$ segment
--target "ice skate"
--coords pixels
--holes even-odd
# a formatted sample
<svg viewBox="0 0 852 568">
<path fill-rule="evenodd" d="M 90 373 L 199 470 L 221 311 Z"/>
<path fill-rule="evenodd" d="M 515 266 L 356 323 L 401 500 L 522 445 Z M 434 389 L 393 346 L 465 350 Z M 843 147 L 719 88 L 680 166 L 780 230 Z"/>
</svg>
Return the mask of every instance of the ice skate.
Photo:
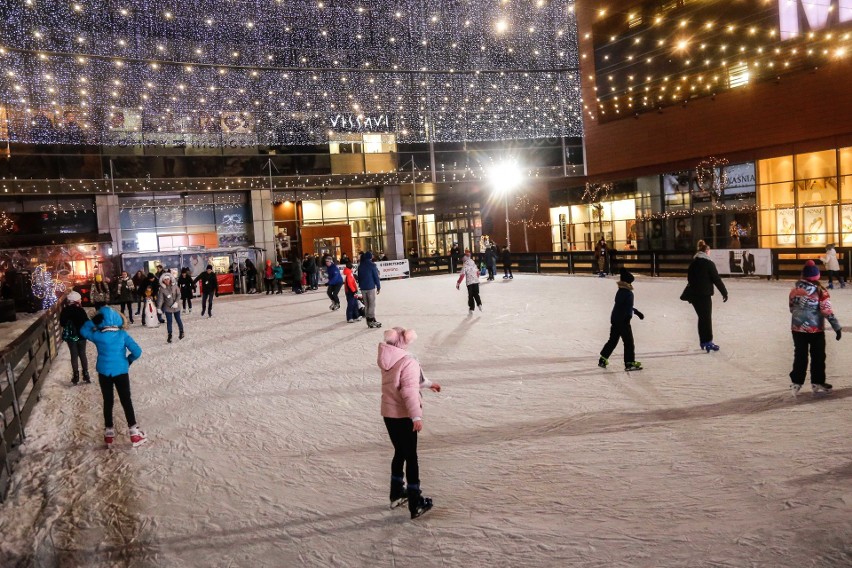
<svg viewBox="0 0 852 568">
<path fill-rule="evenodd" d="M 827 394 L 832 392 L 833 385 L 826 383 L 812 383 L 812 388 L 813 394 L 818 395 L 823 394 Z"/>
<path fill-rule="evenodd" d="M 138 426 L 132 426 L 129 431 L 131 442 L 133 447 L 138 447 L 144 444 L 148 441 L 146 436 L 144 432 L 139 429 Z"/>
<path fill-rule="evenodd" d="M 720 347 L 714 343 L 712 342 L 704 342 L 706 343 L 701 343 L 700 347 L 708 353 L 712 351 L 719 351 Z"/>
<path fill-rule="evenodd" d="M 180 330 L 179 335 L 179 339 L 183 339 L 185 336 L 185 334 L 183 330 Z"/>
<path fill-rule="evenodd" d="M 829 283 L 827 287 L 830 290 L 834 289 L 833 283 Z"/>
<path fill-rule="evenodd" d="M 481 303 L 478 307 L 478 308 L 480 312 L 484 311 L 482 310 L 482 306 Z"/>
<path fill-rule="evenodd" d="M 91 384 L 91 379 L 89 373 L 87 369 L 82 370 L 82 376 L 83 382 L 87 384 Z"/>
<path fill-rule="evenodd" d="M 434 506 L 431 498 L 423 497 L 419 488 L 412 488 L 410 485 L 407 492 L 409 511 L 412 519 L 418 518 L 428 511 Z"/>
<path fill-rule="evenodd" d="M 115 438 L 115 432 L 113 428 L 105 428 L 104 435 L 104 441 L 107 448 L 111 448 Z"/>
<path fill-rule="evenodd" d="M 188 314 L 192 314 L 192 310 L 191 307 L 188 311 Z"/>
<path fill-rule="evenodd" d="M 167 339 L 167 343 L 172 343 L 172 334 L 168 334 Z"/>
<path fill-rule="evenodd" d="M 598 366 L 605 369 L 608 365 L 609 363 L 608 359 L 600 355 L 598 363 Z"/>
<path fill-rule="evenodd" d="M 78 372 L 73 372 L 73 375 L 71 381 L 72 385 L 76 385 L 78 384 L 80 379 L 79 374 Z"/>
<path fill-rule="evenodd" d="M 643 368 L 641 363 L 636 361 L 631 361 L 633 362 L 626 362 L 625 365 L 625 371 L 629 372 L 632 371 L 642 370 Z"/>
<path fill-rule="evenodd" d="M 474 312 L 474 310 L 473 309 L 469 309 L 468 314 L 468 316 L 472 316 Z"/>
<path fill-rule="evenodd" d="M 802 385 L 794 383 L 793 382 L 790 386 L 790 388 L 791 394 L 793 398 L 796 398 L 802 387 Z"/>
<path fill-rule="evenodd" d="M 393 509 L 407 503 L 407 493 L 405 488 L 404 481 L 395 479 L 392 478 L 390 490 L 390 509 Z"/>
</svg>

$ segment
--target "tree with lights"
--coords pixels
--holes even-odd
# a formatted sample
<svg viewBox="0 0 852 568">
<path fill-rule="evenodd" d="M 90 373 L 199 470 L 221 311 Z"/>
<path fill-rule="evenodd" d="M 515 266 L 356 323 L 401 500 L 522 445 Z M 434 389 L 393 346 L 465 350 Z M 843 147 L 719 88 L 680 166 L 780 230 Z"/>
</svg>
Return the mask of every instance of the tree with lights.
<svg viewBox="0 0 852 568">
<path fill-rule="evenodd" d="M 711 157 L 700 161 L 695 170 L 695 177 L 698 182 L 693 191 L 700 193 L 708 193 L 711 201 L 711 235 L 712 247 L 717 249 L 717 219 L 718 205 L 720 201 L 724 204 L 724 193 L 728 183 L 728 179 L 725 167 L 729 163 L 727 159 Z"/>
<path fill-rule="evenodd" d="M 529 252 L 528 232 L 528 228 L 542 226 L 542 224 L 536 221 L 536 215 L 539 209 L 539 205 L 532 203 L 527 192 L 516 197 L 515 209 L 521 218 L 512 224 L 522 225 L 524 230 L 525 252 Z"/>
</svg>

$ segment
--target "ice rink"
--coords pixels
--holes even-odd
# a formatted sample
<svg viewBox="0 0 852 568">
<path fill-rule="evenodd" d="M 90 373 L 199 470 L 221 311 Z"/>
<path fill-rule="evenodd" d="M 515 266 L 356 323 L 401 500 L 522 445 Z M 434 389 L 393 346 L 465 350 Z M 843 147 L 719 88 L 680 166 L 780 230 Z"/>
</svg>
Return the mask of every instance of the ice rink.
<svg viewBox="0 0 852 568">
<path fill-rule="evenodd" d="M 330 313 L 324 290 L 303 295 L 219 298 L 211 320 L 186 316 L 187 339 L 167 345 L 165 329 L 131 328 L 145 353 L 130 371 L 136 414 L 151 440 L 144 448 L 129 450 L 123 414 L 116 403 L 117 447 L 112 453 L 102 448 L 101 397 L 97 385 L 70 387 L 70 361 L 65 346 L 42 392 L 7 502 L 0 507 L 0 566 L 315 566 L 696 567 L 849 567 L 852 557 L 852 331 L 839 342 L 828 340 L 828 381 L 836 387 L 830 396 L 813 398 L 809 383 L 796 401 L 788 393 L 792 351 L 787 295 L 793 282 L 729 281 L 730 302 L 714 301 L 716 354 L 700 352 L 693 308 L 678 299 L 686 279 L 636 278 L 636 306 L 648 317 L 632 321 L 642 372 L 624 373 L 619 345 L 608 370 L 597 368 L 598 353 L 607 338 L 616 279 L 523 275 L 482 285 L 484 312 L 468 318 L 465 291 L 455 291 L 453 275 L 383 283 L 376 316 L 386 326 L 416 328 L 420 339 L 410 348 L 443 393 L 424 392 L 424 429 L 419 440 L 422 487 L 436 508 L 413 522 L 403 509 L 387 510 L 391 447 L 379 413 L 380 381 L 375 352 L 383 331 L 346 323 L 343 311 Z M 832 291 L 840 322 L 852 327 L 852 289 Z"/>
</svg>

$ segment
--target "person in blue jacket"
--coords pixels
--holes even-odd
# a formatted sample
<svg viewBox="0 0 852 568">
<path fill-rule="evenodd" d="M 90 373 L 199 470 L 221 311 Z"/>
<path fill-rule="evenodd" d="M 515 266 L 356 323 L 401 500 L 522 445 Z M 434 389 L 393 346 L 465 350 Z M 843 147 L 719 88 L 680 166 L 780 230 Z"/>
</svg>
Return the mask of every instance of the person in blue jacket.
<svg viewBox="0 0 852 568">
<path fill-rule="evenodd" d="M 343 279 L 339 269 L 331 256 L 325 256 L 325 263 L 328 279 L 327 288 L 327 294 L 332 303 L 329 308 L 333 311 L 340 309 L 339 293 L 343 284 Z"/>
<path fill-rule="evenodd" d="M 372 252 L 367 251 L 363 256 L 359 264 L 358 271 L 358 283 L 361 290 L 365 307 L 365 315 L 367 322 L 368 328 L 380 328 L 382 324 L 376 321 L 375 316 L 375 311 L 376 297 L 380 292 L 381 286 L 379 272 L 377 267 L 373 261 L 373 257 Z"/>
<path fill-rule="evenodd" d="M 644 315 L 634 307 L 634 296 L 632 283 L 635 279 L 633 275 L 623 267 L 620 272 L 620 278 L 611 315 L 611 327 L 609 339 L 601 351 L 598 365 L 605 369 L 609 362 L 608 358 L 612 354 L 620 339 L 624 342 L 624 359 L 626 371 L 642 370 L 642 365 L 635 360 L 635 346 L 630 322 L 634 313 L 640 320 L 644 319 Z"/>
<path fill-rule="evenodd" d="M 103 410 L 105 425 L 104 440 L 109 448 L 114 441 L 115 433 L 113 425 L 114 388 L 118 391 L 119 399 L 126 417 L 131 441 L 134 448 L 143 444 L 148 440 L 137 422 L 132 404 L 129 377 L 129 366 L 142 355 L 142 349 L 123 328 L 124 322 L 120 314 L 108 306 L 101 307 L 92 320 L 84 323 L 80 330 L 80 336 L 95 344 L 98 354 L 96 367 L 104 403 Z"/>
</svg>

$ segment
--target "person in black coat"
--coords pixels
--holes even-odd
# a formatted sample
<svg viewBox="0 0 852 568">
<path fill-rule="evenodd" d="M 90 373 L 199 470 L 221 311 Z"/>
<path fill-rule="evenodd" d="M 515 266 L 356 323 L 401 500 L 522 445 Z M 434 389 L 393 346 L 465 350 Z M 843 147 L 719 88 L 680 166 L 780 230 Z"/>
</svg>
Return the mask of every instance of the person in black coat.
<svg viewBox="0 0 852 568">
<path fill-rule="evenodd" d="M 609 339 L 600 352 L 599 367 L 606 368 L 609 363 L 609 358 L 620 340 L 624 342 L 624 359 L 626 371 L 642 370 L 642 365 L 635 360 L 635 347 L 631 324 L 631 320 L 634 313 L 640 320 L 644 319 L 644 315 L 634 307 L 634 296 L 632 283 L 635 277 L 623 267 L 620 272 L 620 277 L 610 320 L 611 326 Z"/>
<path fill-rule="evenodd" d="M 715 265 L 709 255 L 710 247 L 702 240 L 698 241 L 698 251 L 688 269 L 688 287 L 686 295 L 698 316 L 698 330 L 700 342 L 700 348 L 708 352 L 719 350 L 719 346 L 713 343 L 712 316 L 712 298 L 715 286 L 722 295 L 724 303 L 728 301 L 728 293 Z"/>
<path fill-rule="evenodd" d="M 508 247 L 503 247 L 501 257 L 503 265 L 504 270 L 504 274 L 503 279 L 513 279 L 511 254 Z"/>
<path fill-rule="evenodd" d="M 135 315 L 139 316 L 141 312 L 142 303 L 145 297 L 144 292 L 147 280 L 145 275 L 142 270 L 138 270 L 132 279 L 135 291 L 135 298 L 137 302 L 136 313 Z"/>
<path fill-rule="evenodd" d="M 319 274 L 316 257 L 310 254 L 306 254 L 302 266 L 308 287 L 312 290 L 318 290 Z"/>
<path fill-rule="evenodd" d="M 194 279 L 193 285 L 200 281 L 202 293 L 202 317 L 206 314 L 212 319 L 212 308 L 214 295 L 218 297 L 218 281 L 217 276 L 213 271 L 213 266 L 208 264 L 205 271 Z"/>
<path fill-rule="evenodd" d="M 67 297 L 67 304 L 61 311 L 59 320 L 63 330 L 62 338 L 68 346 L 71 359 L 73 376 L 71 380 L 72 384 L 78 384 L 80 377 L 78 369 L 78 360 L 82 367 L 82 378 L 85 383 L 91 382 L 88 370 L 88 363 L 86 350 L 87 342 L 80 334 L 80 329 L 89 319 L 87 313 L 81 306 L 82 297 L 77 291 L 71 291 Z"/>
<path fill-rule="evenodd" d="M 294 253 L 292 257 L 291 267 L 292 287 L 292 291 L 297 294 L 301 294 L 303 291 L 302 280 L 303 274 L 302 263 L 297 254 Z"/>
<path fill-rule="evenodd" d="M 257 280 L 258 272 L 255 266 L 251 260 L 247 259 L 245 261 L 245 271 L 247 283 L 246 284 L 248 294 L 252 294 L 257 293 Z M 212 297 L 211 300 L 212 303 Z"/>
<path fill-rule="evenodd" d="M 180 276 L 177 281 L 178 286 L 180 290 L 180 294 L 182 301 L 182 313 L 192 313 L 192 301 L 195 284 L 190 272 L 189 268 L 183 268 Z"/>
</svg>

